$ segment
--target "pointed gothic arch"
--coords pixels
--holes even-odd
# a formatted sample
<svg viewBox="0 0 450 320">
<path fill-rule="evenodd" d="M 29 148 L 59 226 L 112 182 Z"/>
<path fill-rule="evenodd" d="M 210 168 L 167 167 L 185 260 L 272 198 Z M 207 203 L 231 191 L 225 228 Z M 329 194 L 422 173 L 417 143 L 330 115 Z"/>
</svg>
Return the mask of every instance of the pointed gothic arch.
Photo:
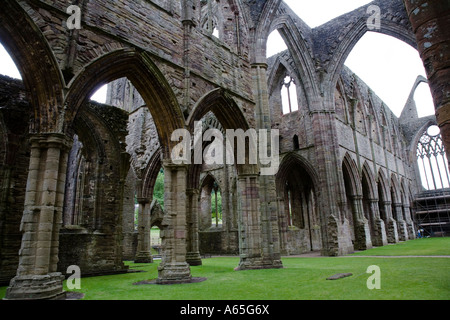
<svg viewBox="0 0 450 320">
<path fill-rule="evenodd" d="M 69 83 L 69 90 L 66 96 L 65 104 L 67 108 L 66 115 L 67 122 L 66 129 L 72 122 L 74 117 L 83 104 L 93 92 L 102 85 L 117 79 L 125 77 L 129 79 L 139 92 L 149 109 L 156 126 L 163 151 L 163 156 L 170 159 L 170 152 L 176 143 L 171 140 L 171 136 L 174 131 L 185 127 L 184 117 L 175 95 L 172 90 L 165 77 L 154 63 L 148 54 L 134 49 L 120 49 L 107 54 L 93 61 Z"/>
<path fill-rule="evenodd" d="M 0 13 L 0 40 L 8 52 L 18 68 L 23 80 L 33 111 L 33 123 L 30 131 L 39 133 L 50 132 L 60 132 L 59 127 L 62 121 L 60 115 L 63 111 L 63 91 L 65 87 L 65 82 L 53 52 L 41 31 L 26 11 L 19 3 L 15 1 L 6 0 L 2 2 L 2 9 Z"/>
</svg>

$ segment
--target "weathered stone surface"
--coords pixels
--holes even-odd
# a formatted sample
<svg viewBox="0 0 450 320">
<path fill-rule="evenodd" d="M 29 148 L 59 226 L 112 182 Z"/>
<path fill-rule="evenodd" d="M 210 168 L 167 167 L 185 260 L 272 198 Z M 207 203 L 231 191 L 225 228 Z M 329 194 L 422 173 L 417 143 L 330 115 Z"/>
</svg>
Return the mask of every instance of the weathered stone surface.
<svg viewBox="0 0 450 320">
<path fill-rule="evenodd" d="M 0 36 L 22 71 L 24 82 L 0 77 L 0 283 L 10 282 L 7 298 L 55 298 L 61 294 L 62 275 L 70 265 L 79 265 L 83 275 L 127 272 L 123 259 L 145 258 L 145 262 L 151 262 L 149 230 L 155 224 L 161 229 L 161 262 L 157 284 L 191 282 L 190 265 L 200 265 L 202 254 L 240 254 L 239 270 L 282 268 L 281 255 L 319 251 L 324 255 L 335 256 L 411 238 L 415 234 L 410 201 L 421 189 L 415 158 L 415 144 L 427 125 L 437 123 L 442 127 L 444 141 L 448 144 L 446 78 L 448 30 L 448 10 L 439 10 L 443 5 L 426 6 L 422 1 L 373 1 L 382 9 L 380 33 L 388 34 L 419 48 L 426 67 L 438 111 L 438 118 L 418 118 L 415 104 L 409 99 L 401 116 L 397 118 L 376 94 L 343 64 L 352 48 L 367 30 L 367 5 L 312 30 L 281 1 L 173 1 L 125 1 L 122 6 L 113 1 L 79 1 L 82 13 L 81 30 L 67 29 L 67 1 L 29 1 L 5 0 L 0 15 Z M 203 130 L 216 129 L 223 133 L 230 129 L 277 129 L 280 133 L 280 165 L 276 175 L 262 177 L 260 166 L 251 164 L 237 165 L 175 164 L 170 161 L 172 148 L 179 142 L 171 136 L 176 129 L 193 128 L 195 121 L 203 121 Z M 297 94 L 299 110 L 283 115 L 281 89 L 285 76 L 291 77 Z M 265 56 L 268 32 L 278 28 L 287 40 L 289 50 L 269 58 Z M 161 168 L 165 171 L 164 208 L 151 209 L 155 180 Z M 211 217 L 211 189 L 221 193 L 223 215 L 220 223 Z M 107 105 L 86 101 L 95 88 L 110 82 Z M 137 222 L 134 213 L 137 202 L 140 206 Z"/>
<path fill-rule="evenodd" d="M 340 273 L 336 274 L 327 278 L 327 280 L 336 280 L 352 276 L 354 274 L 350 273 Z"/>
</svg>

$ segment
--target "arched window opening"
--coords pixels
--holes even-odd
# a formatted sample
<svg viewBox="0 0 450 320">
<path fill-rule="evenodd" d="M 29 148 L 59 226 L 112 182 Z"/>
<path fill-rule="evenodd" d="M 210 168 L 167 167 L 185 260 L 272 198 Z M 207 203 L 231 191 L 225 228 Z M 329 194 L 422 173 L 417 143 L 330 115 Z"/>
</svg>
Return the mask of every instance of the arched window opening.
<svg viewBox="0 0 450 320">
<path fill-rule="evenodd" d="M 100 103 L 105 104 L 107 100 L 107 95 L 108 85 L 102 85 L 90 98 L 90 100 Z"/>
<path fill-rule="evenodd" d="M 164 208 L 164 181 L 165 177 L 164 174 L 164 170 L 165 169 L 161 168 L 156 179 L 155 184 L 153 191 L 153 199 L 157 201 L 161 207 L 163 210 Z"/>
<path fill-rule="evenodd" d="M 214 27 L 212 34 L 214 37 L 219 38 L 219 32 L 218 28 Z"/>
<path fill-rule="evenodd" d="M 200 197 L 200 206 L 201 210 L 199 218 L 199 227 L 200 231 L 203 231 L 213 227 L 214 228 L 221 228 L 223 216 L 222 215 L 222 197 L 220 188 L 217 182 L 212 176 L 208 174 L 204 181 L 202 185 Z"/>
<path fill-rule="evenodd" d="M 141 95 L 128 78 L 121 78 L 113 81 L 107 84 L 101 86 L 91 95 L 90 100 L 100 103 L 105 104 L 119 108 L 124 110 L 130 113 L 134 111 L 145 104 L 145 102 Z"/>
<path fill-rule="evenodd" d="M 267 39 L 266 52 L 266 56 L 269 57 L 273 56 L 281 52 L 288 50 L 288 48 L 286 44 L 280 34 L 278 30 L 274 30 L 269 36 Z"/>
<path fill-rule="evenodd" d="M 201 0 L 201 24 L 202 28 L 215 37 L 220 39 L 220 35 L 218 22 L 220 19 L 219 9 L 220 10 L 218 1 L 210 0 Z"/>
<path fill-rule="evenodd" d="M 411 93 L 411 84 L 416 80 L 418 75 L 426 76 L 426 72 L 424 68 L 422 60 L 417 50 L 404 42 L 394 37 L 376 32 L 367 32 L 358 42 L 353 48 L 346 60 L 345 65 L 372 89 L 372 90 L 392 111 L 398 117 L 399 117 Z M 418 100 L 419 94 L 423 93 L 418 91 Z"/>
<path fill-rule="evenodd" d="M 83 144 L 79 139 L 78 135 L 75 134 L 73 138 L 73 145 L 68 158 L 67 180 L 65 192 L 63 220 L 64 226 L 77 226 L 82 224 L 83 203 L 87 195 L 87 191 L 85 196 L 87 165 L 86 159 L 84 153 Z"/>
<path fill-rule="evenodd" d="M 11 57 L 1 43 L 0 44 L 0 74 L 8 76 L 15 79 L 22 79 L 21 75 L 19 71 Z"/>
<path fill-rule="evenodd" d="M 283 80 L 281 92 L 283 114 L 286 114 L 291 113 L 298 110 L 299 109 L 298 104 L 297 91 L 295 82 L 294 78 L 290 76 L 286 76 Z"/>
<path fill-rule="evenodd" d="M 216 228 L 220 227 L 222 224 L 222 200 L 221 193 L 219 187 L 215 181 L 214 180 L 213 187 L 211 193 L 211 218 Z"/>
<path fill-rule="evenodd" d="M 419 140 L 417 152 L 418 165 L 423 187 L 428 190 L 435 190 L 450 187 L 450 180 L 449 171 L 447 165 L 448 163 L 441 135 L 440 130 L 437 126 L 433 125 L 428 128 L 423 134 Z"/>
<path fill-rule="evenodd" d="M 293 140 L 293 144 L 294 150 L 299 150 L 300 148 L 299 142 L 299 138 L 298 135 L 294 135 Z"/>
<path fill-rule="evenodd" d="M 434 104 L 430 88 L 428 84 L 424 82 L 421 82 L 417 87 L 414 94 L 414 100 L 417 107 L 417 113 L 419 117 L 423 117 L 433 115 L 435 114 L 435 111 Z"/>
</svg>

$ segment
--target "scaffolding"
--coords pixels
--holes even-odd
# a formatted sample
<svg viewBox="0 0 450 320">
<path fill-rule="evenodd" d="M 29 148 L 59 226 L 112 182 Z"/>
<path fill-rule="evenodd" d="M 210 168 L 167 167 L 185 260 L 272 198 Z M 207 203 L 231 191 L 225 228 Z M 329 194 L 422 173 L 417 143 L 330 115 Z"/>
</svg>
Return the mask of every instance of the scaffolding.
<svg viewBox="0 0 450 320">
<path fill-rule="evenodd" d="M 414 221 L 419 230 L 423 230 L 422 234 L 425 236 L 435 237 L 442 236 L 450 236 L 450 188 L 445 189 L 431 190 L 420 193 L 414 201 Z"/>
</svg>

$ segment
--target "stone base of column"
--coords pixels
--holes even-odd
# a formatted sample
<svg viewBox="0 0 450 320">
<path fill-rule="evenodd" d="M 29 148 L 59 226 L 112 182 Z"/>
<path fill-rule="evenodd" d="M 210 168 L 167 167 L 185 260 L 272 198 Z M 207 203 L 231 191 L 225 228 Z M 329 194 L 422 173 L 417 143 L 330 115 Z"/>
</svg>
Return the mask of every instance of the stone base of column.
<svg viewBox="0 0 450 320">
<path fill-rule="evenodd" d="M 373 245 L 376 246 L 384 246 L 388 244 L 388 243 L 384 221 L 380 219 L 379 219 L 375 221 L 374 225 L 374 236 L 372 240 Z"/>
<path fill-rule="evenodd" d="M 408 222 L 407 225 L 408 235 L 409 239 L 415 239 L 416 237 L 416 233 L 415 228 L 412 222 Z"/>
<path fill-rule="evenodd" d="M 139 252 L 136 256 L 134 260 L 134 263 L 153 263 L 153 257 L 150 252 Z"/>
<path fill-rule="evenodd" d="M 186 262 L 191 266 L 198 266 L 202 265 L 202 260 L 199 252 L 188 252 L 186 255 Z"/>
<path fill-rule="evenodd" d="M 60 299 L 62 300 L 66 298 L 66 293 L 63 289 L 63 281 L 65 278 L 60 272 L 43 275 L 35 275 L 17 276 L 12 279 L 9 286 L 6 291 L 5 300 L 55 300 Z"/>
<path fill-rule="evenodd" d="M 192 279 L 190 268 L 188 263 L 172 263 L 170 264 L 160 265 L 158 268 L 158 278 L 156 281 L 157 284 L 175 284 L 190 283 Z"/>
<path fill-rule="evenodd" d="M 261 257 L 251 258 L 241 256 L 241 259 L 239 265 L 233 270 L 238 271 L 250 270 L 271 269 L 278 269 L 283 268 L 283 265 L 281 260 L 276 260 L 262 259 Z"/>
<path fill-rule="evenodd" d="M 408 234 L 406 222 L 403 220 L 399 220 L 401 221 L 397 221 L 398 231 L 399 240 L 402 241 L 407 241 L 408 239 Z"/>
<path fill-rule="evenodd" d="M 365 250 L 370 249 L 372 248 L 372 244 L 368 222 L 367 220 L 363 221 L 359 220 L 355 222 L 355 235 L 356 237 L 354 245 L 354 249 L 357 250 Z"/>
<path fill-rule="evenodd" d="M 389 220 L 386 225 L 387 229 L 386 231 L 388 243 L 398 243 L 399 239 L 398 237 L 397 226 L 396 221 L 392 220 Z"/>
</svg>

